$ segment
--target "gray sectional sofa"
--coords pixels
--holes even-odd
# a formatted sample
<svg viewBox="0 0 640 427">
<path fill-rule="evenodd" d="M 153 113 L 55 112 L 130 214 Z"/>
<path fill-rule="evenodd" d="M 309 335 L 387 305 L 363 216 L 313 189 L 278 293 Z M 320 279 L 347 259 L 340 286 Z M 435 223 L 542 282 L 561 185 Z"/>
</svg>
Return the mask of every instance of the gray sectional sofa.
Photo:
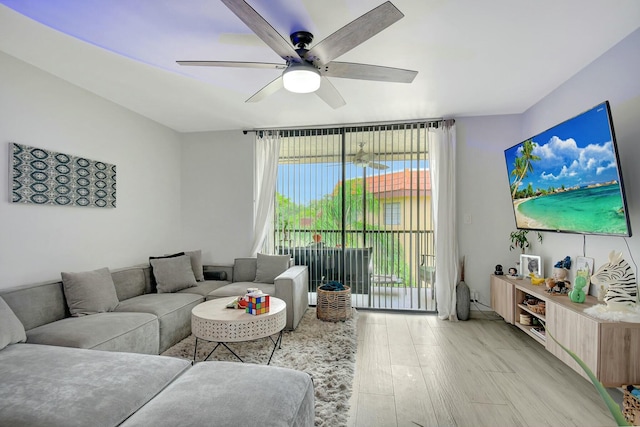
<svg viewBox="0 0 640 427">
<path fill-rule="evenodd" d="M 199 363 L 192 367 L 190 361 L 158 355 L 190 334 L 191 308 L 207 299 L 241 295 L 250 287 L 257 287 L 287 302 L 287 328 L 295 329 L 307 306 L 308 270 L 304 267 L 286 265 L 282 273 L 256 258 L 242 258 L 227 266 L 202 266 L 200 281 L 167 292 L 167 282 L 158 279 L 149 265 L 131 267 L 109 272 L 110 277 L 105 277 L 104 271 L 86 272 L 113 283 L 114 296 L 103 291 L 110 286 L 100 286 L 101 297 L 97 309 L 85 300 L 85 294 L 74 289 L 75 279 L 82 281 L 86 276 L 63 275 L 64 280 L 0 289 L 0 425 L 24 426 L 39 425 L 63 426 L 80 425 L 110 426 L 125 425 L 314 425 L 313 385 L 307 374 L 287 369 L 236 363 L 212 362 Z M 245 410 L 248 402 L 261 407 L 262 414 Z M 205 276 L 220 278 L 226 276 L 226 280 L 203 280 Z M 261 277 L 273 283 L 256 283 Z"/>
</svg>

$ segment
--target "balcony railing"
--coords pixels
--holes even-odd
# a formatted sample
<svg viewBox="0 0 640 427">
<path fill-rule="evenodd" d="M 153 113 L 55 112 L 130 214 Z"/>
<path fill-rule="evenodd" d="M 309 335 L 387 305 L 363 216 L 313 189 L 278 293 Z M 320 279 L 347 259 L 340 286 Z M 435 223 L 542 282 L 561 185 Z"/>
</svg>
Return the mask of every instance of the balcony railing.
<svg viewBox="0 0 640 427">
<path fill-rule="evenodd" d="M 335 230 L 292 229 L 294 230 L 280 230 L 276 233 L 278 253 L 291 255 L 297 265 L 308 265 L 310 277 L 309 291 L 313 295 L 321 284 L 335 280 L 350 286 L 352 293 L 352 304 L 357 307 L 382 308 L 396 308 L 418 310 L 435 310 L 434 298 L 435 280 L 435 265 L 433 231 L 397 230 L 347 230 L 343 232 Z M 314 241 L 314 236 L 321 236 L 321 241 Z"/>
</svg>

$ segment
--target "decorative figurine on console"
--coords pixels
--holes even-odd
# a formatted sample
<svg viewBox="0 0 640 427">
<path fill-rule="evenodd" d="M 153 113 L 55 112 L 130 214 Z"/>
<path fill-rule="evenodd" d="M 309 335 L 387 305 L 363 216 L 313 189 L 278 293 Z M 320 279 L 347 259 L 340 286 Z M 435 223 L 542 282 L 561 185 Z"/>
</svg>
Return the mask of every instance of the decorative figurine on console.
<svg viewBox="0 0 640 427">
<path fill-rule="evenodd" d="M 570 282 L 567 280 L 568 270 L 571 266 L 571 258 L 568 256 L 562 260 L 558 261 L 554 266 L 553 273 L 552 277 L 546 279 L 545 282 L 547 289 L 547 293 L 553 293 L 566 294 L 569 292 Z"/>
<path fill-rule="evenodd" d="M 585 293 L 583 289 L 587 284 L 586 279 L 581 276 L 577 277 L 573 288 L 568 295 L 572 302 L 579 303 L 584 303 L 586 297 Z"/>
<path fill-rule="evenodd" d="M 623 258 L 621 252 L 617 253 L 613 250 L 609 255 L 609 263 L 605 264 L 598 269 L 591 278 L 591 282 L 597 286 L 602 285 L 608 286 L 604 299 L 609 310 L 622 310 L 637 304 L 637 291 L 636 278 L 633 270 Z"/>
<path fill-rule="evenodd" d="M 635 273 L 633 268 L 623 258 L 621 252 L 611 251 L 609 255 L 609 262 L 601 266 L 591 277 L 591 282 L 597 287 L 603 287 L 607 289 L 604 298 L 605 304 L 599 304 L 586 308 L 584 312 L 595 317 L 611 321 L 622 321 L 627 322 L 640 323 L 640 307 L 637 302 L 638 298 L 638 293 Z"/>
<path fill-rule="evenodd" d="M 563 283 L 562 287 L 568 288 L 570 284 L 567 278 L 568 272 L 571 267 L 571 259 L 568 255 L 562 260 L 558 261 L 554 266 L 553 277 L 556 283 L 556 287 Z"/>
<path fill-rule="evenodd" d="M 567 294 L 569 291 L 570 282 L 566 278 L 567 274 L 567 270 L 560 268 L 554 268 L 553 276 L 545 279 L 545 283 L 548 293 L 553 294 Z"/>
<path fill-rule="evenodd" d="M 503 269 L 502 265 L 499 264 L 495 266 L 495 270 L 494 274 L 497 275 L 503 275 Z"/>
</svg>

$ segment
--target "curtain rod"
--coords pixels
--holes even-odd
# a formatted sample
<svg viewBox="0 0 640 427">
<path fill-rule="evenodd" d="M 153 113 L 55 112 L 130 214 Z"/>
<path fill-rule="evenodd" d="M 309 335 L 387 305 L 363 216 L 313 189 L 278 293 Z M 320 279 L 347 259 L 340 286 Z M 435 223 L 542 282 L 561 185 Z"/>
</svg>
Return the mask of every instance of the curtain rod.
<svg viewBox="0 0 640 427">
<path fill-rule="evenodd" d="M 439 123 L 455 123 L 455 119 L 435 118 L 429 119 L 420 119 L 400 121 L 386 121 L 363 123 L 339 124 L 329 125 L 307 126 L 280 128 L 276 127 L 253 129 L 245 129 L 241 131 L 245 134 L 251 132 L 274 131 L 283 131 L 287 132 L 294 131 L 301 131 L 331 129 L 360 128 L 366 127 L 385 126 L 398 126 L 408 124 L 425 124 L 429 127 L 436 127 L 437 129 Z"/>
</svg>

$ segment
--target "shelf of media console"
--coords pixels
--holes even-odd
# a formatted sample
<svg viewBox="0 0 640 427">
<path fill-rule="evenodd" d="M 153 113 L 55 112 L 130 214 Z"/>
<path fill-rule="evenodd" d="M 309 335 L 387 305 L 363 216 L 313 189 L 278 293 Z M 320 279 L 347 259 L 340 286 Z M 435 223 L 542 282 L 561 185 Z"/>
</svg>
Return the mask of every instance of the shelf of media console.
<svg viewBox="0 0 640 427">
<path fill-rule="evenodd" d="M 546 322 L 546 318 L 544 314 L 537 313 L 528 308 L 529 307 L 525 304 L 519 303 L 516 305 L 521 309 L 525 311 L 535 317 L 544 322 Z"/>
</svg>

